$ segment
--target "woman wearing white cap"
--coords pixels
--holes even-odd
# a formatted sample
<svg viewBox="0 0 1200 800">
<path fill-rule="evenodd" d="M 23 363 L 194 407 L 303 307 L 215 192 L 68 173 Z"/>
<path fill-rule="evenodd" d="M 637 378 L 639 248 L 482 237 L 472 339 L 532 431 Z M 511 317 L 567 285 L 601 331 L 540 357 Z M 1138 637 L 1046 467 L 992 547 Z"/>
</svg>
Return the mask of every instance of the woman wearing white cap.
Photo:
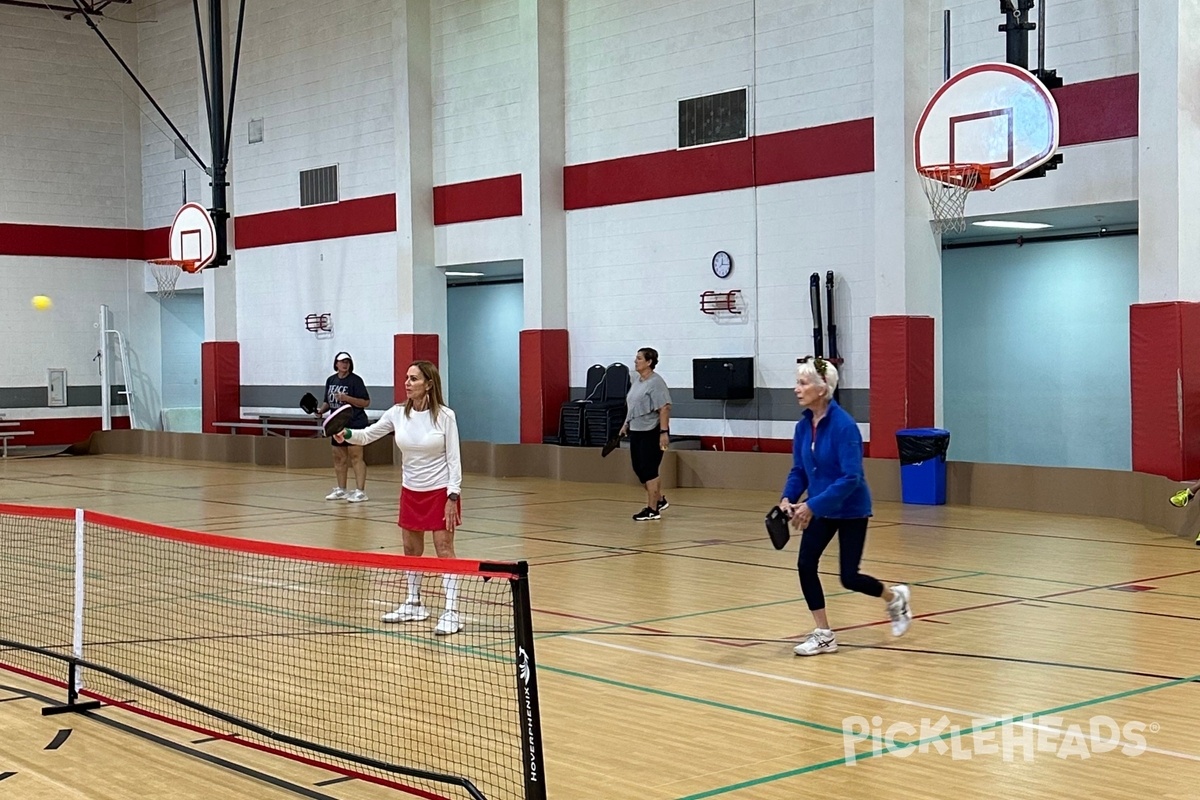
<svg viewBox="0 0 1200 800">
<path fill-rule="evenodd" d="M 365 411 L 370 405 L 370 397 L 364 382 L 354 371 L 353 361 L 349 353 L 339 352 L 335 357 L 334 365 L 335 373 L 328 378 L 325 385 L 324 402 L 319 409 L 318 414 L 347 404 L 356 407 L 347 427 L 365 427 L 370 423 Z M 365 493 L 366 467 L 362 446 L 331 439 L 337 486 L 326 496 L 326 500 L 345 500 L 349 502 L 361 502 L 368 499 Z M 346 491 L 348 472 L 352 467 L 357 487 L 350 491 Z"/>
</svg>

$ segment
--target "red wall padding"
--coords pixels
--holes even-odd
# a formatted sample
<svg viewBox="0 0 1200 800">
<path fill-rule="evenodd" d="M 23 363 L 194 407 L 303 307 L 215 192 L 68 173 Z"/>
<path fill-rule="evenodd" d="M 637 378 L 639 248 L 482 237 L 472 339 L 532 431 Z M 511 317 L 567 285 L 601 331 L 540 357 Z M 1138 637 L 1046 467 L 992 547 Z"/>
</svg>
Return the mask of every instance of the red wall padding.
<svg viewBox="0 0 1200 800">
<path fill-rule="evenodd" d="M 1130 309 L 1131 423 L 1133 470 L 1160 475 L 1176 480 L 1193 480 L 1200 476 L 1200 367 L 1196 355 L 1200 350 L 1200 303 L 1175 301 L 1132 305 Z"/>
<path fill-rule="evenodd" d="M 560 407 L 569 400 L 569 375 L 568 332 L 562 328 L 520 331 L 520 443 L 541 444 L 545 436 L 557 435 Z"/>
<path fill-rule="evenodd" d="M 522 191 L 522 176 L 518 174 L 433 187 L 434 225 L 441 225 L 522 215 L 523 204 Z"/>
<path fill-rule="evenodd" d="M 894 431 L 912 427 L 928 427 L 934 425 L 934 319 L 929 316 L 873 316 L 870 321 L 870 387 L 869 391 L 870 455 L 874 458 L 899 458 Z"/>
<path fill-rule="evenodd" d="M 416 360 L 427 360 L 440 367 L 439 356 L 439 340 L 437 334 L 400 333 L 394 335 L 394 403 L 402 403 L 406 402 L 405 379 L 409 366 Z M 443 381 L 443 392 L 445 392 L 445 385 Z"/>
<path fill-rule="evenodd" d="M 202 430 L 207 433 L 229 433 L 231 429 L 215 427 L 214 422 L 237 422 L 241 420 L 240 407 L 240 347 L 237 341 L 202 342 Z"/>
</svg>

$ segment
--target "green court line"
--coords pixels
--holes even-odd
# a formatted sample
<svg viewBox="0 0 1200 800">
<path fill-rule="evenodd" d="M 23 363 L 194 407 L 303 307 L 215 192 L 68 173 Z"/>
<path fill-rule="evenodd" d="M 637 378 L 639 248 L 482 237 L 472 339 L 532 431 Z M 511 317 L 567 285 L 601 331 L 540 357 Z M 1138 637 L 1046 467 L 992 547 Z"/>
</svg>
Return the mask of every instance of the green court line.
<svg viewBox="0 0 1200 800">
<path fill-rule="evenodd" d="M 583 635 L 608 631 L 621 628 L 640 626 L 656 623 L 680 620 L 715 614 L 729 613 L 797 603 L 803 600 L 798 596 L 792 598 L 742 606 L 721 608 L 623 623 L 614 623 L 597 627 L 566 631 L 557 631 L 536 635 L 538 640 L 555 638 L 570 635 Z M 923 581 L 916 585 L 974 577 L 988 573 L 968 573 Z M 856 594 L 852 591 L 845 590 L 826 594 L 826 598 L 838 597 Z"/>
<path fill-rule="evenodd" d="M 65 575 L 74 575 L 74 561 L 72 552 L 71 564 L 67 565 L 29 558 L 20 557 L 11 554 L 0 556 L 0 561 L 7 563 L 42 568 L 54 573 Z M 96 580 L 102 578 L 101 574 L 94 572 L 90 572 L 85 569 L 85 578 Z M 73 585 L 70 590 L 73 594 Z"/>
<path fill-rule="evenodd" d="M 655 688 L 637 685 L 618 680 L 602 677 L 567 669 L 538 664 L 538 672 L 549 672 L 631 691 L 639 692 L 665 698 L 684 701 L 718 709 L 740 713 L 808 728 L 819 731 L 841 735 L 848 734 L 844 729 L 794 717 L 786 716 L 756 709 L 750 709 L 722 702 Z"/>
<path fill-rule="evenodd" d="M 785 723 L 845 737 L 847 733 L 843 728 L 830 726 L 796 717 L 790 717 L 756 709 L 748 708 L 699 697 L 654 688 L 538 663 L 537 667 L 538 673 L 552 673 L 660 697 L 672 699 Z M 226 599 L 217 594 L 204 598 L 217 602 L 258 611 L 277 614 L 284 617 L 398 639 L 463 654 L 476 655 L 492 661 L 512 662 L 512 655 L 492 653 L 475 646 L 458 645 L 445 641 L 432 642 L 426 638 L 411 635 L 398 631 L 358 626 L 259 604 Z M 868 741 L 875 741 L 873 736 Z"/>
<path fill-rule="evenodd" d="M 1200 679 L 1200 674 L 1137 688 L 1087 700 L 1062 705 L 1027 715 L 1012 716 L 973 726 L 967 730 L 950 731 L 934 736 L 910 742 L 897 742 L 893 750 L 886 749 L 879 751 L 872 750 L 808 765 L 802 767 L 685 796 L 677 800 L 700 800 L 832 767 L 845 765 L 862 760 L 879 757 L 892 752 L 914 748 L 957 737 L 969 736 L 1016 721 L 1034 719 L 1058 713 L 1101 704 L 1150 692 L 1194 682 Z"/>
</svg>

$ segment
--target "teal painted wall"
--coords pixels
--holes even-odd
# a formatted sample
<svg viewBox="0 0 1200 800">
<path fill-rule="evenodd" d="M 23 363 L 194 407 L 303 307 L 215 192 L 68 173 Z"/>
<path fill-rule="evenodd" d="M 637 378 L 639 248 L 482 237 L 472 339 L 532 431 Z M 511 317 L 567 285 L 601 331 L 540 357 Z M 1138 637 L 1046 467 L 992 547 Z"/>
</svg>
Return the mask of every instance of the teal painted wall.
<svg viewBox="0 0 1200 800">
<path fill-rule="evenodd" d="M 1137 236 L 1123 236 L 1103 239 L 959 249 L 943 251 L 943 289 L 944 425 L 951 433 L 950 460 L 961 461 L 1130 470 L 1129 306 L 1137 301 Z"/>
</svg>

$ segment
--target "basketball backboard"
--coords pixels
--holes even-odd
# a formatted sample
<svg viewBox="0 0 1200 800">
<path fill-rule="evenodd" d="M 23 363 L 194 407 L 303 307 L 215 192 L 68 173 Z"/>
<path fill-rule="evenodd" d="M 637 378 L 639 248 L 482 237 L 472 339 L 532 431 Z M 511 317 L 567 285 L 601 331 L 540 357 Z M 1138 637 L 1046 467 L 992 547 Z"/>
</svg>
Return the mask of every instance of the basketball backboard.
<svg viewBox="0 0 1200 800">
<path fill-rule="evenodd" d="M 215 257 L 215 226 L 207 209 L 196 203 L 186 203 L 178 212 L 173 222 L 170 233 L 170 259 L 176 261 L 197 261 L 199 269 L 207 266 Z"/>
<path fill-rule="evenodd" d="M 1059 126 L 1057 105 L 1049 90 L 1029 71 L 1009 63 L 985 63 L 966 68 L 942 85 L 929 101 L 917 126 L 914 138 L 915 165 L 918 172 L 927 173 L 937 165 L 975 163 L 990 168 L 990 177 L 976 187 L 994 189 L 1040 166 L 1053 157 L 1058 148 Z"/>
</svg>

